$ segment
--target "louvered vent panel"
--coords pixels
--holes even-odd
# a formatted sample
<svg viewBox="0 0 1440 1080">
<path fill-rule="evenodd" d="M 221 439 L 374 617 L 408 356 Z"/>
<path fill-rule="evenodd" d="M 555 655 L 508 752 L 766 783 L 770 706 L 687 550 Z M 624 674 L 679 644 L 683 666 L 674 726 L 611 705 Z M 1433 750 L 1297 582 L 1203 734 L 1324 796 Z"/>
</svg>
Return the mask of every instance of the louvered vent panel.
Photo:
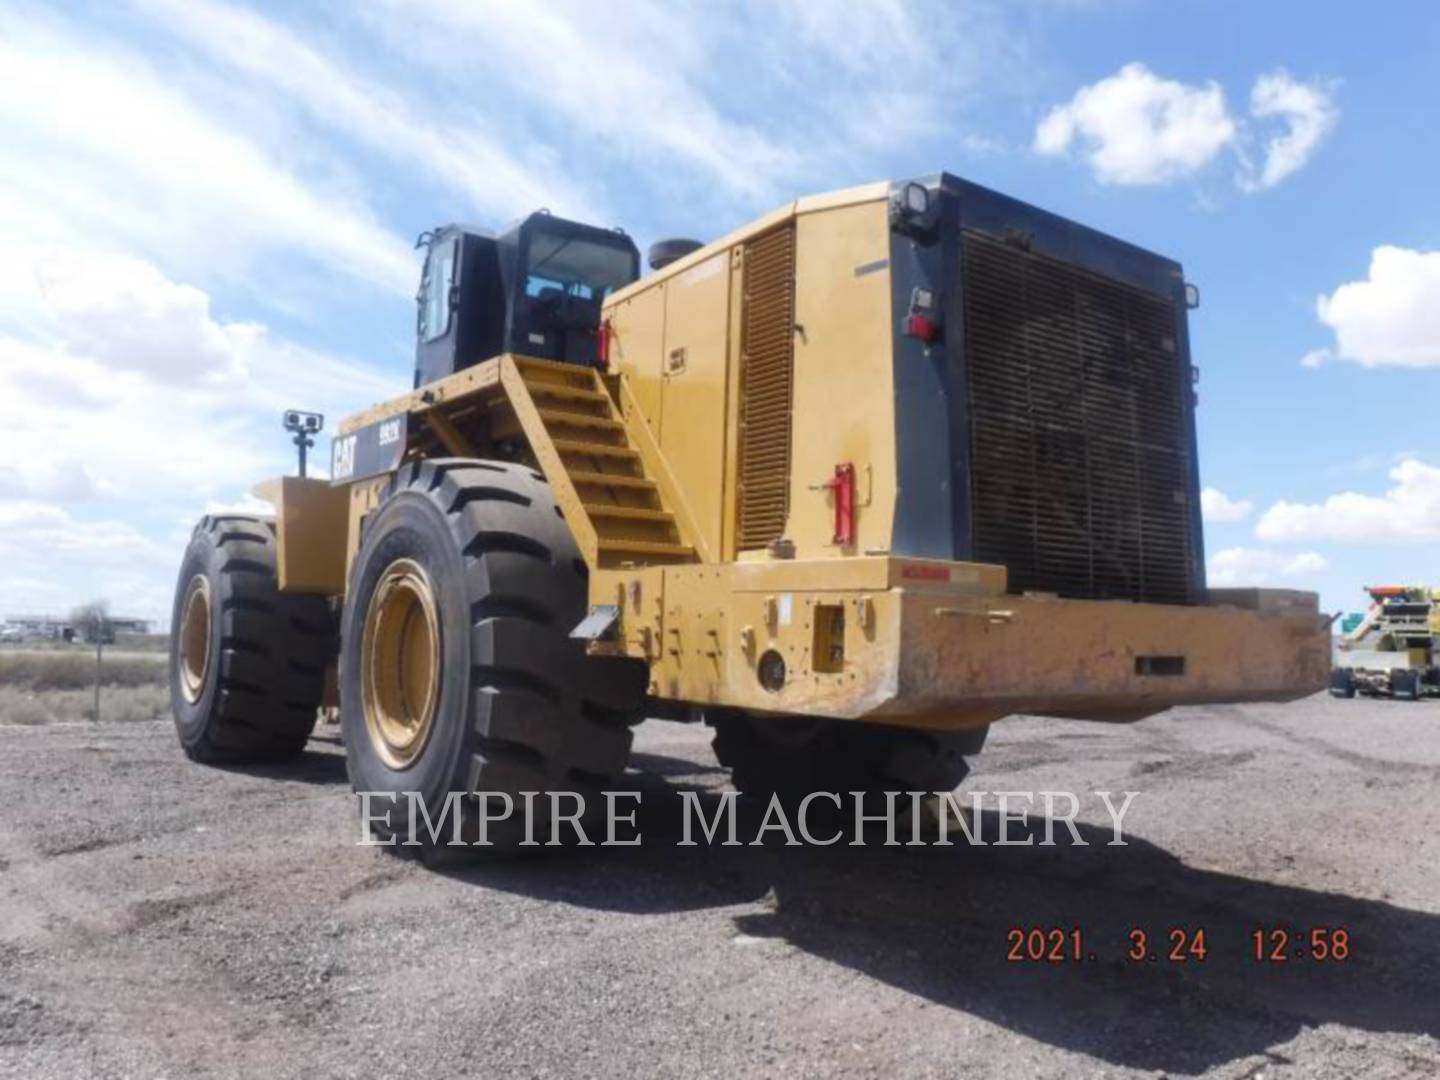
<svg viewBox="0 0 1440 1080">
<path fill-rule="evenodd" d="M 1116 598 L 1180 604 L 1194 602 L 1191 573 L 1190 448 L 1185 402 L 1187 387 L 1175 347 L 1176 317 L 1171 301 L 969 231 L 964 238 L 965 341 L 970 411 L 973 558 L 1008 566 L 1011 591 L 1044 591 L 1077 598 Z"/>
<path fill-rule="evenodd" d="M 741 322 L 740 412 L 737 541 L 740 550 L 760 549 L 783 535 L 787 515 L 790 480 L 795 284 L 794 229 L 788 225 L 765 234 L 746 244 L 743 255 L 743 307 Z"/>
</svg>

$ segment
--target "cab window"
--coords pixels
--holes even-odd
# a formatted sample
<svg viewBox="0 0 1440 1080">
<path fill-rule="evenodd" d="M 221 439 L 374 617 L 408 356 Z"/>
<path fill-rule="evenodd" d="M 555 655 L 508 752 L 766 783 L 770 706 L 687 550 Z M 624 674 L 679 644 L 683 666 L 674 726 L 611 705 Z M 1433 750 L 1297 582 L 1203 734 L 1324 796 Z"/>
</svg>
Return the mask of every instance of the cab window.
<svg viewBox="0 0 1440 1080">
<path fill-rule="evenodd" d="M 420 301 L 420 337 L 425 343 L 436 340 L 448 333 L 452 315 L 451 297 L 456 280 L 456 266 L 458 254 L 458 238 L 452 238 L 431 246 L 423 274 Z"/>
<path fill-rule="evenodd" d="M 628 247 L 601 243 L 589 238 L 537 229 L 530 240 L 528 272 L 525 283 L 525 294 L 531 298 L 558 293 L 590 300 L 600 301 L 611 292 L 630 283 L 634 277 L 632 255 Z"/>
</svg>

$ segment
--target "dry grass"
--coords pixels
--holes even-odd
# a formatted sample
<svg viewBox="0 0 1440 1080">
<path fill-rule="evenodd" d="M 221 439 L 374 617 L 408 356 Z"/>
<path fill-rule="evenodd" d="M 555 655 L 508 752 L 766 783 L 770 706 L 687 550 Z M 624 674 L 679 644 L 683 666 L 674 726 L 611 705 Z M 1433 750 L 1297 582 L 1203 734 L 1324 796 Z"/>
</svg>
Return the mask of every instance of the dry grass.
<svg viewBox="0 0 1440 1080">
<path fill-rule="evenodd" d="M 0 653 L 0 685 L 35 691 L 83 689 L 94 685 L 96 668 L 94 652 L 42 652 L 17 651 Z M 165 654 L 127 655 L 105 657 L 102 665 L 101 686 L 138 687 L 164 684 L 166 677 Z"/>
<path fill-rule="evenodd" d="M 170 638 L 168 634 L 118 634 L 115 645 L 118 650 L 163 653 L 168 653 Z"/>
<path fill-rule="evenodd" d="M 0 724 L 40 725 L 58 721 L 94 719 L 94 697 L 95 661 L 93 653 L 69 652 L 0 652 Z M 123 722 L 153 719 L 168 712 L 167 667 L 162 653 L 154 656 L 130 656 L 106 657 L 102 666 L 100 719 Z"/>
<path fill-rule="evenodd" d="M 93 690 L 55 690 L 34 692 L 8 686 L 0 686 L 0 725 L 42 725 L 58 721 L 93 720 L 94 697 Z M 169 697 L 167 687 L 153 686 L 101 688 L 101 719 L 107 722 L 130 722 L 157 719 L 169 714 Z"/>
</svg>

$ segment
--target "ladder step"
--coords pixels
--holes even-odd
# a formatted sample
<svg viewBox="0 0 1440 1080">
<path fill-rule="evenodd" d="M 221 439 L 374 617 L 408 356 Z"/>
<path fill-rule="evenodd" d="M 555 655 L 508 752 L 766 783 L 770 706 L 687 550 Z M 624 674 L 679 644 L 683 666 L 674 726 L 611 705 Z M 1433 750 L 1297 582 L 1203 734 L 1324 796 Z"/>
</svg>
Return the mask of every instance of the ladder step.
<svg viewBox="0 0 1440 1080">
<path fill-rule="evenodd" d="M 541 408 L 537 411 L 546 424 L 556 424 L 607 431 L 619 431 L 624 429 L 624 425 L 619 421 L 605 417 L 559 410 L 554 410 Z"/>
<path fill-rule="evenodd" d="M 569 475 L 572 482 L 577 485 L 604 486 L 633 489 L 654 490 L 656 486 L 653 481 L 645 477 L 570 470 Z"/>
<path fill-rule="evenodd" d="M 516 367 L 525 375 L 552 375 L 561 380 L 593 381 L 596 377 L 595 369 L 568 361 L 537 358 L 521 354 L 513 356 Z"/>
<path fill-rule="evenodd" d="M 564 400 L 601 403 L 610 401 L 609 395 L 604 392 L 555 383 L 527 382 L 526 386 L 533 397 L 545 397 Z"/>
<path fill-rule="evenodd" d="M 555 439 L 553 443 L 557 451 L 567 454 L 581 455 L 628 460 L 638 460 L 639 453 L 627 446 L 617 446 L 581 441 Z"/>
<path fill-rule="evenodd" d="M 622 539 L 609 539 L 601 537 L 598 541 L 599 550 L 644 555 L 686 557 L 694 557 L 694 549 L 687 545 Z"/>
<path fill-rule="evenodd" d="M 634 507 L 583 503 L 583 507 L 591 518 L 601 518 L 670 523 L 675 519 L 669 511 Z"/>
</svg>

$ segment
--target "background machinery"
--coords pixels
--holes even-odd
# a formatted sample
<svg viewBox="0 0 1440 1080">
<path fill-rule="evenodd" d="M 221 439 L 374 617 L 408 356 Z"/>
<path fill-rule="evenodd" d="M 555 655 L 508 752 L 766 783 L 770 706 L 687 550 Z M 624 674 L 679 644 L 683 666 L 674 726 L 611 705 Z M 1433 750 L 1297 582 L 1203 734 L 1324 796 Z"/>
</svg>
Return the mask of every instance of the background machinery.
<svg viewBox="0 0 1440 1080">
<path fill-rule="evenodd" d="M 1369 696 L 1388 696 L 1408 700 L 1440 695 L 1440 668 L 1437 664 L 1436 638 L 1440 633 L 1440 592 L 1420 586 L 1375 586 L 1366 588 L 1373 602 L 1365 614 L 1337 641 L 1335 664 L 1331 675 L 1330 690 L 1333 696 L 1352 698 L 1357 692 Z"/>
<path fill-rule="evenodd" d="M 343 421 L 333 443 L 330 481 L 288 477 L 259 485 L 274 518 L 206 517 L 197 528 L 178 577 L 171 665 L 177 727 L 184 750 L 201 762 L 287 756 L 302 747 L 334 667 L 350 774 L 357 791 L 419 792 L 430 806 L 452 793 L 596 792 L 625 767 L 632 723 L 645 716 L 713 724 L 716 753 L 746 792 L 951 790 L 995 719 L 1020 712 L 1128 722 L 1180 703 L 1294 699 L 1325 687 L 1330 638 L 1313 593 L 1205 586 L 1185 279 L 1176 263 L 947 174 L 799 199 L 713 242 L 657 244 L 647 277 L 627 235 L 538 213 L 496 237 L 455 225 L 425 235 L 414 390 Z M 548 813 L 544 799 L 526 805 L 492 843 L 510 845 Z M 382 834 L 405 832 L 410 811 L 399 801 Z"/>
</svg>

